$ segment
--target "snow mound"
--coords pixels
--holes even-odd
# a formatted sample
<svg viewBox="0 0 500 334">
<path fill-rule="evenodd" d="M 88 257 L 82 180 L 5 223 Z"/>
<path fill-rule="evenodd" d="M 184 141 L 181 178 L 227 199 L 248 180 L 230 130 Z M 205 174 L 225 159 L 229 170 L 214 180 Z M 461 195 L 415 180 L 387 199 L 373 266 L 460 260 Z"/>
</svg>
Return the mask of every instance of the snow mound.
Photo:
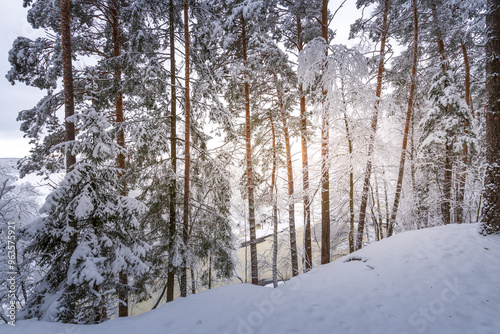
<svg viewBox="0 0 500 334">
<path fill-rule="evenodd" d="M 34 321 L 18 321 L 15 327 L 0 325 L 0 333 L 57 333 L 102 334 L 113 333 L 128 334 L 145 332 L 150 333 L 273 333 L 500 333 L 500 260 L 500 236 L 480 236 L 477 231 L 478 225 L 449 225 L 404 233 L 378 242 L 329 264 L 297 277 L 275 289 L 242 284 L 222 287 L 180 299 L 140 316 L 112 320 L 100 325 L 82 326 Z"/>
</svg>

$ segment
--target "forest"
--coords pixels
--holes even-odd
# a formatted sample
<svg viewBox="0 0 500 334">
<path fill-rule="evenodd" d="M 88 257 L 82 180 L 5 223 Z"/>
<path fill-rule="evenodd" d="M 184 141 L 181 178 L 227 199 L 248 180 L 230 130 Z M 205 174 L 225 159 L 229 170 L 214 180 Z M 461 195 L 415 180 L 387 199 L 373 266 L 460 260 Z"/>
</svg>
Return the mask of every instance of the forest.
<svg viewBox="0 0 500 334">
<path fill-rule="evenodd" d="M 278 287 L 279 283 L 399 233 L 452 224 L 477 224 L 480 235 L 500 234 L 500 0 L 355 0 L 358 18 L 346 29 L 353 44 L 339 44 L 331 25 L 342 13 L 346 0 L 23 0 L 29 25 L 45 34 L 35 39 L 19 36 L 7 54 L 11 67 L 5 78 L 14 85 L 20 83 L 43 90 L 45 96 L 31 109 L 19 111 L 17 120 L 32 149 L 16 166 L 20 178 L 36 174 L 51 188 L 41 206 L 33 198 L 41 195 L 28 186 L 19 186 L 6 168 L 0 167 L 0 321 L 9 324 L 9 304 L 16 309 L 17 319 L 35 319 L 77 324 L 95 324 L 130 315 L 132 304 L 150 301 L 153 309 L 179 298 L 235 282 Z M 15 271 L 15 289 L 8 283 Z"/>
</svg>

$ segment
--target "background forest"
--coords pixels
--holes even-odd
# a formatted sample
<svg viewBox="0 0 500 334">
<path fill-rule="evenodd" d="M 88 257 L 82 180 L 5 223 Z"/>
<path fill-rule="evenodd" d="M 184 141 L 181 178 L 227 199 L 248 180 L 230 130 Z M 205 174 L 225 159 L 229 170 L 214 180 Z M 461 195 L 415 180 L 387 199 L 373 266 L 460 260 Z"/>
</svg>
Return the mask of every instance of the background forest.
<svg viewBox="0 0 500 334">
<path fill-rule="evenodd" d="M 6 79 L 38 88 L 46 94 L 32 109 L 19 111 L 18 120 L 32 147 L 31 154 L 17 163 L 20 177 L 36 173 L 53 187 L 38 213 L 34 189 L 18 186 L 9 168 L 0 168 L 0 304 L 8 305 L 7 272 L 18 272 L 15 295 L 18 317 L 89 324 L 129 315 L 130 304 L 154 299 L 153 307 L 233 280 L 261 285 L 285 280 L 396 233 L 440 225 L 481 222 L 487 171 L 486 16 L 487 0 L 356 0 L 361 17 L 349 28 L 355 46 L 336 44 L 336 32 L 328 28 L 346 1 L 290 0 L 23 0 L 31 27 L 43 30 L 46 36 L 35 39 L 17 37 L 8 55 L 11 66 Z M 15 269 L 9 268 L 9 222 L 16 222 Z M 250 253 L 241 264 L 236 255 L 241 246 Z M 266 236 L 271 248 L 258 250 Z"/>
</svg>

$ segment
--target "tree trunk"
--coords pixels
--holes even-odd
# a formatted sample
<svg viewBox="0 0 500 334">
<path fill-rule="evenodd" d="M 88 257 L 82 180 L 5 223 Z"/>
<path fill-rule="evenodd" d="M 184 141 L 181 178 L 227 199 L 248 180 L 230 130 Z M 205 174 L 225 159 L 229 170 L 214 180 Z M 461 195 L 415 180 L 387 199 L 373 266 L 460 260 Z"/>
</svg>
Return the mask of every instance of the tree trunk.
<svg viewBox="0 0 500 334">
<path fill-rule="evenodd" d="M 366 213 L 372 166 L 372 156 L 374 149 L 374 141 L 377 128 L 380 100 L 382 89 L 383 76 L 385 61 L 385 49 L 388 27 L 387 29 L 388 13 L 390 4 L 390 0 L 385 0 L 382 22 L 381 41 L 378 70 L 376 92 L 376 100 L 371 122 L 371 131 L 368 146 L 367 161 L 365 171 L 360 209 L 356 245 L 356 249 L 362 249 L 362 243 L 363 233 L 366 217 Z"/>
<path fill-rule="evenodd" d="M 70 28 L 70 0 L 61 0 L 61 28 L 62 50 L 63 79 L 64 87 L 65 122 L 66 142 L 74 142 L 75 138 L 75 127 L 73 122 L 68 120 L 68 118 L 74 115 L 74 91 L 73 84 L 72 61 L 71 33 Z M 66 150 L 66 169 L 68 173 L 76 162 L 76 158 L 74 154 L 72 154 L 71 150 Z"/>
<path fill-rule="evenodd" d="M 486 174 L 484 196 L 484 205 L 482 217 L 481 227 L 483 234 L 496 234 L 500 233 L 500 167 L 498 164 L 500 160 L 500 0 L 487 0 L 488 8 L 486 18 L 488 35 L 486 47 L 486 71 L 487 75 L 486 84 L 487 101 L 486 108 L 486 143 L 487 147 L 486 156 L 487 162 L 489 166 Z"/>
<path fill-rule="evenodd" d="M 451 219 L 452 217 L 451 213 L 452 191 L 452 163 L 453 145 L 453 141 L 451 138 L 455 137 L 453 133 L 448 133 L 447 140 L 445 144 L 445 155 L 444 182 L 443 187 L 444 197 L 442 201 L 441 206 L 443 216 L 444 224 L 446 225 L 451 223 Z M 441 65 L 443 75 L 447 75 L 448 66 L 445 54 L 443 38 L 439 32 L 439 30 L 436 36 L 437 40 L 438 51 L 441 57 L 442 62 Z M 433 17 L 435 22 L 438 23 L 439 21 L 437 14 L 437 8 L 436 4 L 433 4 L 432 9 Z M 448 109 L 452 108 L 448 105 Z"/>
<path fill-rule="evenodd" d="M 446 142 L 445 147 L 446 157 L 445 155 L 444 178 L 444 182 L 443 186 L 444 198 L 442 204 L 442 209 L 444 224 L 446 225 L 451 223 L 451 202 L 452 180 L 452 161 L 451 157 L 452 151 L 452 146 L 453 144 L 449 138 Z"/>
<path fill-rule="evenodd" d="M 310 211 L 311 200 L 309 194 L 309 176 L 308 161 L 307 138 L 306 100 L 303 90 L 302 84 L 299 85 L 300 109 L 300 118 L 301 140 L 303 185 L 304 197 L 303 195 L 304 209 L 304 272 L 309 271 L 312 267 L 312 256 L 311 233 L 311 215 Z M 301 20 L 299 15 L 297 15 L 297 31 L 298 39 L 297 44 L 299 52 L 303 50 L 302 29 Z"/>
<path fill-rule="evenodd" d="M 247 179 L 247 183 L 249 214 L 250 246 L 251 266 L 252 284 L 258 285 L 258 268 L 257 255 L 256 236 L 255 225 L 254 190 L 253 170 L 252 161 L 251 132 L 250 96 L 250 88 L 247 79 L 248 75 L 247 60 L 247 47 L 246 24 L 245 19 L 242 12 L 241 16 L 242 38 L 242 51 L 245 70 L 244 94 L 245 102 L 245 129 L 246 151 Z"/>
<path fill-rule="evenodd" d="M 277 164 L 276 141 L 276 137 L 275 133 L 274 122 L 270 115 L 270 119 L 272 138 L 272 157 L 273 161 L 272 170 L 270 190 L 270 194 L 272 202 L 273 210 L 272 208 L 273 231 L 273 259 L 272 268 L 273 286 L 275 289 L 278 285 L 277 273 L 278 251 L 278 230 L 277 207 L 277 194 L 275 194 L 277 173 Z"/>
<path fill-rule="evenodd" d="M 287 123 L 287 116 L 285 113 L 282 97 L 282 92 L 280 88 L 276 74 L 273 72 L 275 83 L 278 102 L 283 127 L 285 143 L 287 173 L 288 193 L 289 198 L 288 199 L 289 203 L 288 207 L 289 219 L 291 260 L 292 268 L 292 276 L 297 276 L 299 272 L 298 267 L 298 262 L 296 240 L 295 219 L 294 202 L 293 204 L 294 184 L 291 148 L 289 131 Z"/>
<path fill-rule="evenodd" d="M 406 155 L 407 144 L 411 118 L 413 110 L 413 104 L 415 87 L 418 57 L 418 13 L 416 0 L 412 0 L 413 13 L 414 19 L 414 31 L 412 65 L 412 69 L 410 83 L 410 88 L 407 112 L 402 145 L 399 170 L 395 195 L 394 202 L 389 222 L 387 235 L 388 237 L 392 236 L 400 200 L 404 171 Z"/>
<path fill-rule="evenodd" d="M 125 137 L 123 127 L 124 120 L 123 101 L 123 95 L 121 91 L 121 83 L 122 71 L 120 66 L 116 65 L 114 72 L 114 79 L 118 89 L 115 99 L 115 119 L 117 131 L 117 144 L 124 149 L 125 147 Z M 110 12 L 111 16 L 113 51 L 113 56 L 116 58 L 121 55 L 121 39 L 120 24 L 118 16 L 119 14 L 119 5 L 118 0 L 111 0 Z M 119 317 L 128 317 L 128 292 L 126 291 L 128 284 L 128 274 L 124 271 L 119 272 L 119 282 L 122 287 L 122 291 L 118 294 L 121 301 L 119 305 Z M 126 181 L 122 179 L 126 166 L 124 153 L 120 152 L 117 157 L 117 166 L 121 171 L 118 176 L 121 188 L 120 191 L 120 195 L 125 196 L 127 195 L 127 186 Z"/>
<path fill-rule="evenodd" d="M 347 109 L 345 96 L 344 89 L 344 81 L 341 79 L 342 98 L 342 102 L 344 107 L 344 120 L 346 131 L 346 137 L 348 145 L 349 161 L 349 238 L 348 236 L 349 244 L 349 253 L 353 253 L 355 249 L 354 240 L 354 222 L 355 218 L 354 213 L 354 184 L 353 161 L 352 162 L 353 155 L 353 147 L 352 138 L 346 111 Z"/>
<path fill-rule="evenodd" d="M 465 187 L 467 175 L 468 153 L 468 146 L 465 142 L 462 149 L 462 164 L 459 169 L 459 173 L 457 185 L 456 212 L 456 223 L 464 223 L 463 211 L 465 192 Z M 470 90 L 470 67 L 468 58 L 467 49 L 463 42 L 461 45 L 464 61 L 465 71 L 465 80 L 464 84 L 465 88 L 465 97 L 466 103 L 470 110 L 473 118 L 474 117 L 474 113 L 472 104 L 472 100 Z M 468 126 L 467 121 L 464 125 L 464 132 L 467 133 L 468 131 Z"/>
<path fill-rule="evenodd" d="M 185 55 L 185 155 L 184 184 L 183 218 L 183 238 L 184 246 L 186 249 L 188 242 L 189 216 L 189 203 L 190 153 L 190 88 L 189 84 L 190 78 L 190 62 L 189 19 L 188 11 L 189 7 L 188 0 L 184 0 L 184 21 Z M 184 250 L 181 274 L 181 285 L 180 290 L 181 297 L 186 297 L 187 293 L 187 258 L 186 260 L 187 249 Z"/>
<path fill-rule="evenodd" d="M 177 195 L 176 168 L 177 161 L 176 144 L 176 99 L 176 75 L 175 52 L 174 19 L 174 9 L 173 0 L 169 0 L 169 12 L 170 30 L 169 34 L 170 44 L 170 62 L 171 106 L 171 124 L 170 122 L 171 140 L 170 144 L 171 148 L 171 165 L 173 173 L 169 189 L 170 200 L 169 207 L 169 229 L 170 239 L 169 246 L 170 252 L 169 257 L 171 257 L 176 233 L 176 199 Z M 175 270 L 169 258 L 167 280 L 167 302 L 174 300 Z"/>
<path fill-rule="evenodd" d="M 73 122 L 68 120 L 68 118 L 74 116 L 74 92 L 73 83 L 72 60 L 71 32 L 70 27 L 70 0 L 61 0 L 60 4 L 61 8 L 61 30 L 62 52 L 62 62 L 64 93 L 65 119 L 65 138 L 66 142 L 73 143 L 75 140 L 75 126 Z M 66 173 L 70 172 L 76 162 L 76 158 L 70 149 L 66 149 L 65 155 L 66 161 Z M 68 246 L 70 251 L 73 252 L 77 246 L 77 233 L 73 233 L 71 236 L 71 240 Z M 75 304 L 70 300 L 67 306 L 72 317 L 74 317 L 75 311 Z M 72 228 L 76 229 L 77 227 L 76 220 L 71 216 L 69 224 Z M 70 293 L 75 290 L 75 286 L 71 285 L 68 289 Z"/>
<path fill-rule="evenodd" d="M 330 210 L 329 187 L 329 110 L 327 98 L 327 88 L 323 85 L 322 98 L 323 109 L 321 135 L 322 135 L 321 150 L 321 170 L 322 174 L 321 185 L 321 201 L 322 225 L 321 264 L 326 264 L 330 262 Z M 322 36 L 325 40 L 326 44 L 328 44 L 328 0 L 322 0 Z M 328 51 L 326 51 L 326 56 L 328 56 Z"/>
</svg>

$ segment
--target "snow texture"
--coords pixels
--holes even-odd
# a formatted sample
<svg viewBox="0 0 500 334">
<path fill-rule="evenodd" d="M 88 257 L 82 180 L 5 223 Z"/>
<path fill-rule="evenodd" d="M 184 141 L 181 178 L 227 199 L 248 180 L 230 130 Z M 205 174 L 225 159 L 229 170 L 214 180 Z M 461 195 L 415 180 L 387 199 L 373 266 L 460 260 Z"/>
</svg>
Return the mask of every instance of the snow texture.
<svg viewBox="0 0 500 334">
<path fill-rule="evenodd" d="M 243 284 L 226 286 L 176 300 L 157 309 L 139 316 L 112 320 L 99 325 L 82 326 L 34 321 L 18 321 L 15 327 L 0 324 L 0 332 L 5 334 L 16 333 L 61 333 L 98 334 L 115 333 L 128 334 L 144 332 L 155 333 L 379 333 L 500 333 L 500 319 L 497 314 L 500 307 L 500 267 L 497 262 L 500 257 L 500 236 L 483 237 L 478 234 L 478 224 L 468 225 L 450 225 L 403 233 L 373 244 L 359 251 L 297 277 L 275 289 Z"/>
</svg>

